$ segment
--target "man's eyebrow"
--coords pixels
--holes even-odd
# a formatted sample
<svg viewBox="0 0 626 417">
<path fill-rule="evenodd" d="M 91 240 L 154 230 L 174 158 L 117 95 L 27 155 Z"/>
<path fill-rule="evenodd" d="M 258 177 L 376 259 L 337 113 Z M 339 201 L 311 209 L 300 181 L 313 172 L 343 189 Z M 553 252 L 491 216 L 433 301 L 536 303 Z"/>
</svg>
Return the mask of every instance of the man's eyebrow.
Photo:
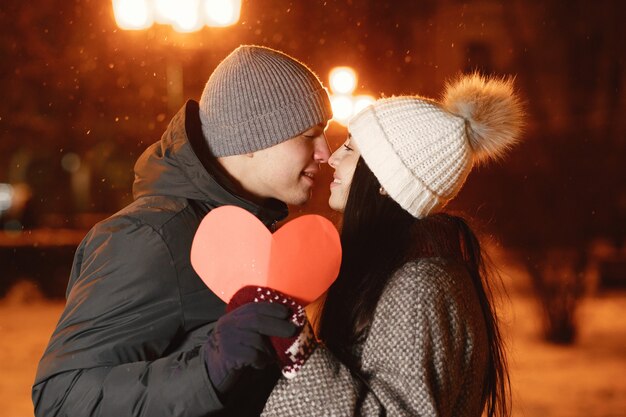
<svg viewBox="0 0 626 417">
<path fill-rule="evenodd" d="M 311 127 L 311 128 L 306 131 L 302 133 L 302 135 L 309 134 L 314 134 L 318 135 L 324 132 L 326 127 L 327 126 L 323 123 L 321 123 Z"/>
<path fill-rule="evenodd" d="M 322 132 L 325 130 L 326 125 L 325 125 L 321 123 L 312 127 L 310 130 L 314 131 L 315 133 Z"/>
</svg>

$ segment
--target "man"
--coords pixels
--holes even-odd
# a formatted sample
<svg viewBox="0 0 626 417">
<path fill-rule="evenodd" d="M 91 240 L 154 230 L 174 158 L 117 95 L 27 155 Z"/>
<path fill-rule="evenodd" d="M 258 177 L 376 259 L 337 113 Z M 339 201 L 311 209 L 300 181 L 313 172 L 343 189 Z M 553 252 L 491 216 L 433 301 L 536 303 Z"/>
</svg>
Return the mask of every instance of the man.
<svg viewBox="0 0 626 417">
<path fill-rule="evenodd" d="M 92 229 L 77 249 L 67 292 L 67 304 L 40 363 L 32 391 L 36 416 L 151 416 L 258 415 L 279 374 L 267 336 L 289 337 L 295 332 L 284 306 L 265 303 L 249 303 L 224 315 L 225 304 L 203 284 L 189 263 L 191 242 L 201 219 L 214 207 L 234 204 L 251 212 L 271 229 L 288 214 L 286 204 L 302 204 L 308 200 L 320 165 L 330 157 L 323 130 L 332 114 L 328 97 L 318 78 L 306 67 L 287 55 L 264 47 L 242 46 L 229 55 L 213 72 L 198 103 L 190 100 L 171 122 L 161 140 L 148 148 L 135 164 L 134 202 Z"/>
</svg>

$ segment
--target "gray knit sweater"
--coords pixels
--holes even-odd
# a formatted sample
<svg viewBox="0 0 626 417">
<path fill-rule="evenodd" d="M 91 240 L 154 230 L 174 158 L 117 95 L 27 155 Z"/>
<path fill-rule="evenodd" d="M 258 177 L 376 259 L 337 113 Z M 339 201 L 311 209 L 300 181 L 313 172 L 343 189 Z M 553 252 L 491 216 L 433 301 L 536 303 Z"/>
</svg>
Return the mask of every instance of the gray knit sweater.
<svg viewBox="0 0 626 417">
<path fill-rule="evenodd" d="M 264 409 L 263 416 L 350 416 L 356 414 L 359 407 L 362 416 L 379 416 L 383 407 L 387 416 L 431 416 L 480 417 L 482 409 L 481 395 L 488 358 L 487 334 L 478 299 L 469 275 L 463 267 L 438 259 L 428 259 L 407 263 L 394 274 L 379 301 L 369 333 L 362 346 L 355 347 L 360 354 L 362 372 L 368 376 L 370 390 L 360 395 L 358 382 L 344 365 L 337 361 L 327 349 L 319 346 L 294 379 L 281 379 L 272 393 Z"/>
</svg>

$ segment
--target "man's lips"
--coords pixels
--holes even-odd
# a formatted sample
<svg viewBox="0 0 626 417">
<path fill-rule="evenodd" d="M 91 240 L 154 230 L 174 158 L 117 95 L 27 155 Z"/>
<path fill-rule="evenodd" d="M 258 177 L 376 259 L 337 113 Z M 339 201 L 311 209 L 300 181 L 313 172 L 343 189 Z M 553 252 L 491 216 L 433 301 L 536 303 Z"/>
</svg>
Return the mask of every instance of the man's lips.
<svg viewBox="0 0 626 417">
<path fill-rule="evenodd" d="M 317 172 L 311 171 L 303 171 L 301 175 L 301 176 L 305 178 L 312 183 L 316 182 L 315 181 L 315 177 Z"/>
</svg>

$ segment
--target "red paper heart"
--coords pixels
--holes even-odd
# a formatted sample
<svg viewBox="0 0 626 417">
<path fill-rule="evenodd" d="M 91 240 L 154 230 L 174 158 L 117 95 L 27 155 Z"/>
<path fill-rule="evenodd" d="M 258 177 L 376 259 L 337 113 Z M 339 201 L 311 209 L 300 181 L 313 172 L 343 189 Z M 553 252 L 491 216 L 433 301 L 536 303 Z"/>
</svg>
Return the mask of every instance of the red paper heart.
<svg viewBox="0 0 626 417">
<path fill-rule="evenodd" d="M 273 234 L 254 216 L 244 209 L 233 206 L 222 206 L 211 211 L 202 221 L 195 235 L 191 250 L 191 262 L 194 269 L 209 288 L 223 300 L 228 303 L 233 295 L 241 288 L 247 285 L 269 287 L 289 295 L 305 305 L 311 303 L 324 293 L 336 278 L 339 271 L 341 260 L 341 248 L 339 236 L 336 229 L 330 221 L 318 215 L 305 215 L 288 222 Z"/>
</svg>

